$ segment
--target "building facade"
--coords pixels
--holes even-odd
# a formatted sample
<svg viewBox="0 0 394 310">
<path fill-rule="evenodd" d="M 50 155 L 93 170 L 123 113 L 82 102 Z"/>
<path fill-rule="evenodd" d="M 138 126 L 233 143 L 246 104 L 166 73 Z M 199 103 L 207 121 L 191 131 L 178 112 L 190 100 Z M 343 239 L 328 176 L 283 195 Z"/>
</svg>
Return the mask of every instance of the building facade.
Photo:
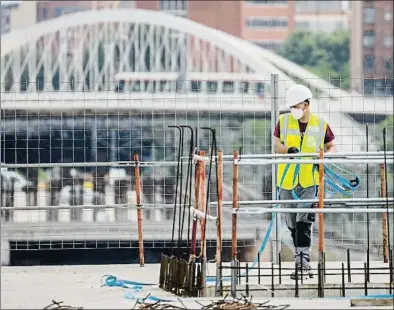
<svg viewBox="0 0 394 310">
<path fill-rule="evenodd" d="M 72 1 L 37 1 L 37 21 L 40 22 L 63 15 L 82 11 L 86 10 L 97 9 L 112 8 L 125 7 L 124 2 L 128 3 L 133 4 L 133 1 Z"/>
<path fill-rule="evenodd" d="M 369 94 L 393 94 L 393 2 L 389 1 L 355 1 L 351 3 L 351 63 L 352 89 Z"/>
<path fill-rule="evenodd" d="M 336 1 L 296 1 L 295 14 L 295 19 L 296 29 L 315 32 L 335 32 L 333 31 L 348 29 L 349 25 L 349 1 L 338 0 Z"/>
<path fill-rule="evenodd" d="M 160 10 L 188 18 L 192 20 L 210 27 L 229 33 L 233 35 L 257 44 L 264 48 L 271 49 L 275 49 L 281 46 L 289 34 L 294 30 L 295 26 L 294 16 L 295 10 L 295 1 L 271 0 L 223 1 L 215 1 L 159 0 L 135 0 L 135 8 L 155 10 Z"/>
<path fill-rule="evenodd" d="M 37 1 L 7 1 L 5 2 L 1 2 L 0 15 L 1 13 L 1 34 L 7 33 L 13 30 L 17 30 L 25 28 L 34 25 L 37 21 L 36 11 Z"/>
</svg>

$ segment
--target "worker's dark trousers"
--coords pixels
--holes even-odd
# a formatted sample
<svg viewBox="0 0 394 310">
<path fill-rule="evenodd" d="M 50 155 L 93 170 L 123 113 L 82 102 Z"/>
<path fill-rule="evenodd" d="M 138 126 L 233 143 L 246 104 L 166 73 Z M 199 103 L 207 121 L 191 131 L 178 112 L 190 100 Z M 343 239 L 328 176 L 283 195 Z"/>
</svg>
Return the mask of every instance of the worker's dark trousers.
<svg viewBox="0 0 394 310">
<path fill-rule="evenodd" d="M 291 233 L 296 254 L 295 259 L 297 265 L 309 266 L 310 258 L 311 236 L 312 223 L 315 221 L 315 213 L 287 213 L 285 218 L 287 227 L 288 227 Z M 315 186 L 303 188 L 298 184 L 294 189 L 294 193 L 301 199 L 312 199 L 316 198 L 317 192 L 317 187 Z M 292 208 L 311 208 L 312 204 L 298 203 L 294 198 L 291 190 L 285 190 L 281 189 L 279 199 L 282 200 L 295 200 L 295 204 L 289 204 L 283 205 L 283 207 Z M 300 261 L 302 256 L 302 262 Z"/>
</svg>

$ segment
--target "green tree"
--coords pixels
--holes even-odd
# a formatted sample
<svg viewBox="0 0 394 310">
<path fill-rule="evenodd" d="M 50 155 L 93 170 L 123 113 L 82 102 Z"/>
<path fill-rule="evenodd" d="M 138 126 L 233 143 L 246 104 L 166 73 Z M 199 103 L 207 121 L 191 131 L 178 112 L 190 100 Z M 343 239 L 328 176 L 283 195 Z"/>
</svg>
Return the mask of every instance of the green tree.
<svg viewBox="0 0 394 310">
<path fill-rule="evenodd" d="M 278 51 L 280 55 L 294 62 L 324 79 L 341 88 L 348 89 L 350 85 L 349 75 L 350 77 L 349 64 L 350 53 L 349 44 L 349 32 L 341 30 L 330 34 L 322 32 L 315 33 L 304 31 L 295 31 L 289 36 L 282 48 Z"/>
</svg>

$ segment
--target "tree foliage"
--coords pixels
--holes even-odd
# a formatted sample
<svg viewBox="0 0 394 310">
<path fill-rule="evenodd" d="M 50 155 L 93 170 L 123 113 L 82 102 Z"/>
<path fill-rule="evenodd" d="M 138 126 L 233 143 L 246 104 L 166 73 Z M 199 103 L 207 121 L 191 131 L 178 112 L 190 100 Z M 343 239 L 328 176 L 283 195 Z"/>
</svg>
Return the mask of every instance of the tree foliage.
<svg viewBox="0 0 394 310">
<path fill-rule="evenodd" d="M 349 75 L 350 77 L 349 62 L 350 55 L 349 40 L 349 31 L 340 30 L 333 33 L 327 33 L 321 32 L 315 33 L 304 31 L 295 31 L 290 35 L 283 46 L 279 51 L 280 55 L 288 59 L 309 70 L 324 79 L 341 88 L 348 89 L 350 85 Z"/>
</svg>

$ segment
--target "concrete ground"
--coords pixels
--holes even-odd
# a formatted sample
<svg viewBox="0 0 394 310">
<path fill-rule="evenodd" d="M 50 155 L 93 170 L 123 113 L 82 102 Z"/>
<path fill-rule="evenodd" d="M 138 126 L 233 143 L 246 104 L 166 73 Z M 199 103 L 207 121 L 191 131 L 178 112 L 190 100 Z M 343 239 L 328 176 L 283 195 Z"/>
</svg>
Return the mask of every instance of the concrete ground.
<svg viewBox="0 0 394 310">
<path fill-rule="evenodd" d="M 163 291 L 155 285 L 150 287 L 144 287 L 142 291 L 136 292 L 131 289 L 116 287 L 102 287 L 101 278 L 105 275 L 111 274 L 121 279 L 157 284 L 160 266 L 156 264 L 142 266 L 136 265 L 101 265 L 79 266 L 48 266 L 26 267 L 1 267 L 1 309 L 42 309 L 53 301 L 63 301 L 65 305 L 87 309 L 132 309 L 137 301 L 124 298 L 127 294 L 143 298 L 149 294 L 159 297 L 175 300 L 177 297 Z M 292 293 L 281 298 L 253 298 L 253 303 L 266 302 L 278 309 L 284 309 L 283 305 L 289 305 L 287 309 L 351 309 L 350 299 L 307 299 L 303 298 L 296 299 L 291 297 Z M 194 301 L 184 299 L 175 303 L 180 307 L 197 309 L 203 307 Z M 218 298 L 211 297 L 199 300 L 201 305 L 208 304 Z M 214 265 L 208 267 L 209 276 L 214 274 Z M 376 307 L 375 309 L 392 309 L 392 305 L 385 307 Z M 357 307 L 357 309 L 374 309 L 373 307 L 367 306 L 363 307 Z"/>
</svg>

